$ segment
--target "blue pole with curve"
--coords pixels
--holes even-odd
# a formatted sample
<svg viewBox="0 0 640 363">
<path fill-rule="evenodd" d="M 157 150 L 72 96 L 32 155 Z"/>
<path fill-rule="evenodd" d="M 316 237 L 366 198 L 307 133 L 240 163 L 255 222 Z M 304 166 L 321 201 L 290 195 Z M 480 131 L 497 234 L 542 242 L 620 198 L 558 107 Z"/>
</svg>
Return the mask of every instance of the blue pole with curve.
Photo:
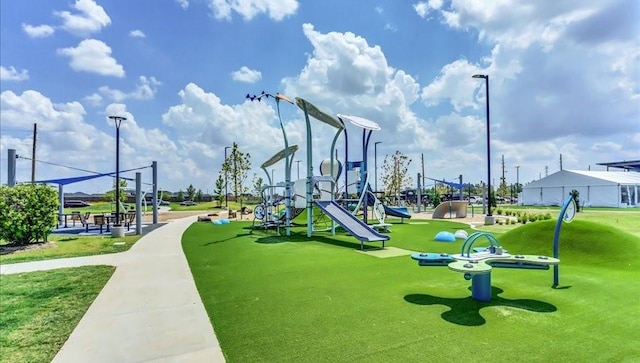
<svg viewBox="0 0 640 363">
<path fill-rule="evenodd" d="M 565 216 L 567 210 L 571 205 L 575 209 L 575 203 L 573 198 L 574 197 L 570 195 L 565 201 L 561 210 L 559 214 L 555 229 L 553 247 L 553 257 L 559 260 L 559 240 L 562 222 Z M 554 265 L 553 282 L 553 286 L 555 287 L 559 286 L 559 265 Z"/>
</svg>

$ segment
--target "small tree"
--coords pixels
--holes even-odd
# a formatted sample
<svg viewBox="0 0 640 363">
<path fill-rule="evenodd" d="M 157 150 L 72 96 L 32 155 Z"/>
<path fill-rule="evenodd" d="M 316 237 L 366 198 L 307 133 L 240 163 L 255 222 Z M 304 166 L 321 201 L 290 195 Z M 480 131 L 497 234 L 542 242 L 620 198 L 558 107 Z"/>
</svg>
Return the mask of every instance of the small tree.
<svg viewBox="0 0 640 363">
<path fill-rule="evenodd" d="M 262 192 L 263 178 L 259 177 L 254 173 L 252 182 L 253 190 L 254 195 L 255 195 L 260 198 L 262 197 Z"/>
<path fill-rule="evenodd" d="M 195 200 L 198 202 L 202 202 L 203 198 L 203 193 L 201 189 L 198 189 L 196 193 L 195 194 Z"/>
<path fill-rule="evenodd" d="M 223 175 L 224 173 L 222 170 L 221 172 L 216 180 L 215 185 L 214 194 L 219 206 L 221 206 L 225 199 L 224 194 L 223 195 L 224 191 L 225 184 Z"/>
<path fill-rule="evenodd" d="M 576 212 L 579 212 L 580 210 L 579 197 L 579 191 L 578 191 L 574 189 L 569 193 L 575 202 L 576 206 Z"/>
<path fill-rule="evenodd" d="M 120 179 L 119 187 L 119 201 L 122 203 L 126 202 L 126 198 L 127 196 L 125 188 L 128 186 L 127 180 L 123 179 Z M 113 186 L 112 184 L 113 189 L 105 193 L 105 198 L 114 202 L 116 201 L 115 195 L 116 183 L 114 179 Z"/>
<path fill-rule="evenodd" d="M 243 185 L 248 175 L 248 171 L 251 169 L 250 154 L 241 152 L 238 147 L 237 143 L 234 142 L 232 148 L 231 154 L 227 157 L 222 166 L 223 172 L 230 176 L 232 191 L 236 200 L 243 192 Z"/>
<path fill-rule="evenodd" d="M 187 187 L 186 192 L 186 196 L 187 200 L 193 201 L 195 197 L 196 191 L 196 190 L 192 184 L 191 184 Z"/>
<path fill-rule="evenodd" d="M 178 192 L 177 197 L 179 201 L 183 201 L 184 199 L 184 192 L 180 189 Z"/>
<path fill-rule="evenodd" d="M 387 155 L 385 157 L 382 169 L 383 170 L 381 178 L 385 189 L 385 194 L 388 196 L 395 196 L 398 201 L 401 190 L 412 185 L 412 179 L 408 174 L 408 167 L 412 160 L 407 156 L 399 151 L 395 151 L 391 156 Z"/>
<path fill-rule="evenodd" d="M 43 184 L 23 184 L 12 187 L 0 186 L 0 239 L 19 245 L 25 245 L 46 237 L 52 230 L 56 223 L 56 210 L 58 206 L 58 193 L 50 187 Z"/>
</svg>

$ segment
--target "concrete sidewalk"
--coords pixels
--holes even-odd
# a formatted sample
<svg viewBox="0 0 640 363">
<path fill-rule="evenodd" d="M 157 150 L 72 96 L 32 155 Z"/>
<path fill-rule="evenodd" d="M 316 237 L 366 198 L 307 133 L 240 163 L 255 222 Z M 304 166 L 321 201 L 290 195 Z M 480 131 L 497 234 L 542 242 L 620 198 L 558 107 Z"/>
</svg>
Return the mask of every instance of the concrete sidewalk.
<svg viewBox="0 0 640 363">
<path fill-rule="evenodd" d="M 129 251 L 117 254 L 64 259 L 0 266 L 2 273 L 15 273 L 87 265 L 105 264 L 117 266 L 115 272 L 81 320 L 53 361 L 60 362 L 225 362 L 224 357 L 197 290 L 181 246 L 181 237 L 185 229 L 195 221 L 197 217 L 188 217 L 174 221 L 143 236 Z"/>
</svg>

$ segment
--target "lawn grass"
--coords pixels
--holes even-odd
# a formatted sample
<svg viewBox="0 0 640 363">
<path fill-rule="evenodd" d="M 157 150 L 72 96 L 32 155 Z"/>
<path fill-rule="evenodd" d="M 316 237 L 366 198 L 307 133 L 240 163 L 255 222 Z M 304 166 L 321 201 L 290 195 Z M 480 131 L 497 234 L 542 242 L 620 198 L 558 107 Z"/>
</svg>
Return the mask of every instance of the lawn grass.
<svg viewBox="0 0 640 363">
<path fill-rule="evenodd" d="M 277 237 L 274 232 L 252 231 L 250 223 L 236 222 L 223 226 L 201 223 L 193 224 L 183 235 L 183 247 L 200 293 L 228 362 L 262 361 L 271 362 L 365 361 L 370 362 L 411 361 L 556 361 L 637 361 L 640 357 L 640 347 L 630 342 L 637 340 L 640 323 L 636 300 L 640 295 L 639 266 L 635 261 L 640 251 L 640 239 L 611 227 L 576 221 L 563 227 L 561 247 L 561 288 L 552 290 L 552 271 L 497 269 L 492 275 L 493 297 L 492 302 L 478 302 L 470 298 L 469 282 L 445 267 L 420 267 L 407 256 L 382 259 L 356 252 L 360 242 L 349 236 L 319 233 L 307 239 L 302 228 L 295 228 L 291 237 Z M 458 252 L 462 242 L 446 243 L 433 242 L 433 236 L 440 230 L 466 229 L 466 225 L 442 221 L 393 224 L 389 246 L 421 251 Z M 513 253 L 552 253 L 553 222 L 542 221 L 525 225 L 501 235 L 499 240 Z"/>
<path fill-rule="evenodd" d="M 118 238 L 114 238 L 108 235 L 102 236 L 86 236 L 64 235 L 49 235 L 48 239 L 51 244 L 47 248 L 33 249 L 18 251 L 8 254 L 0 255 L 0 264 L 6 264 L 51 259 L 114 253 L 126 251 L 142 237 L 141 235 L 134 235 Z M 124 244 L 115 245 L 114 242 L 124 242 Z"/>
<path fill-rule="evenodd" d="M 83 267 L 1 276 L 0 301 L 0 360 L 5 363 L 42 362 L 50 362 L 57 353 L 112 274 L 115 268 L 110 266 L 88 266 Z"/>
</svg>

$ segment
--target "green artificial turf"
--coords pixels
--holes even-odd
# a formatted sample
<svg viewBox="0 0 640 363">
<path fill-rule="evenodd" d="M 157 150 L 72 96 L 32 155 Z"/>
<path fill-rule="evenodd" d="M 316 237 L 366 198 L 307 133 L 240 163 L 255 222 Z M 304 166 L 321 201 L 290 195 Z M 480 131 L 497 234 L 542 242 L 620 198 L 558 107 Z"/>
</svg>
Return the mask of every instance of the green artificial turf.
<svg viewBox="0 0 640 363">
<path fill-rule="evenodd" d="M 298 362 L 485 361 L 525 361 L 529 362 L 636 361 L 640 358 L 640 347 L 630 342 L 637 340 L 640 324 L 637 300 L 640 295 L 639 268 L 634 259 L 638 257 L 638 239 L 625 233 L 586 222 L 567 225 L 561 233 L 561 288 L 552 289 L 552 271 L 538 270 L 496 269 L 492 275 L 493 298 L 491 302 L 478 302 L 470 298 L 469 281 L 446 267 L 421 267 L 407 256 L 382 259 L 358 252 L 359 241 L 345 234 L 318 233 L 307 239 L 304 228 L 295 228 L 291 237 L 276 236 L 274 232 L 254 231 L 249 223 L 232 223 L 223 227 L 201 222 L 193 225 L 183 235 L 183 247 L 200 293 L 228 362 Z M 394 224 L 388 246 L 421 251 L 458 252 L 463 241 L 444 243 L 434 242 L 433 237 L 438 231 L 464 229 L 466 225 L 437 221 Z M 500 240 L 510 252 L 551 254 L 553 223 L 535 222 L 500 236 Z"/>
</svg>

